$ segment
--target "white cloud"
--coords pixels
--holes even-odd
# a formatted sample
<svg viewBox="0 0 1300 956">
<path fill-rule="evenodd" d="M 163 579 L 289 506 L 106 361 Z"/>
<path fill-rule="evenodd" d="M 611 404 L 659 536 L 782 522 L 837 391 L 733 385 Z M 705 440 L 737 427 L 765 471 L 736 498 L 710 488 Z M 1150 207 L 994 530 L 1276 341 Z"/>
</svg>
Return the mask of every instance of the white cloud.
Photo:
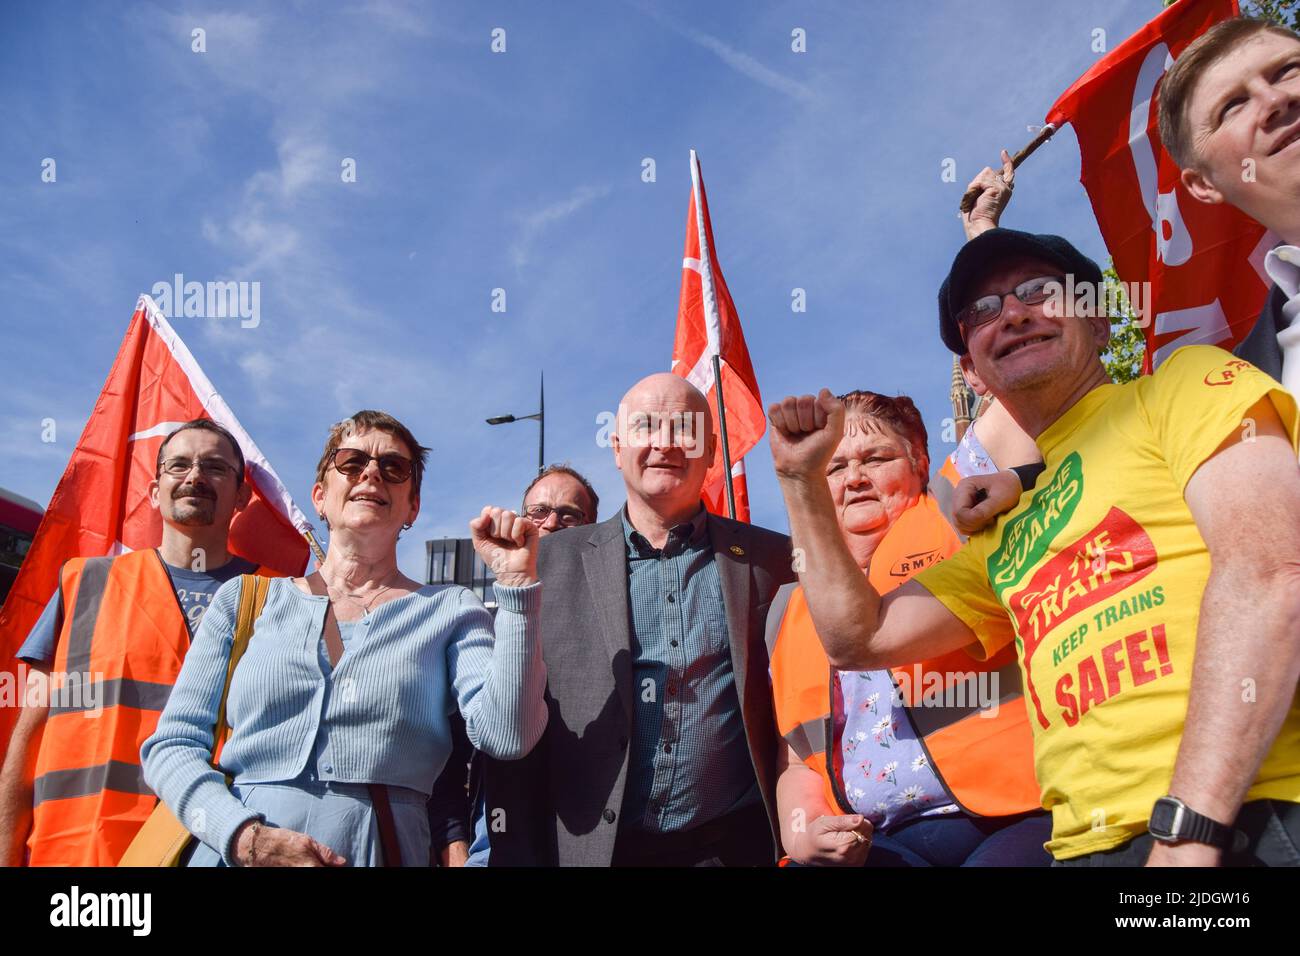
<svg viewBox="0 0 1300 956">
<path fill-rule="evenodd" d="M 758 83 L 792 98 L 806 102 L 813 102 L 818 96 L 811 88 L 766 66 L 751 55 L 728 44 L 714 36 L 671 19 L 659 11 L 641 4 L 635 4 L 641 11 L 702 48 L 712 53 L 734 71 Z"/>
<path fill-rule="evenodd" d="M 565 199 L 557 201 L 523 216 L 519 231 L 510 249 L 510 257 L 517 270 L 530 262 L 533 247 L 547 229 L 562 222 L 593 202 L 609 195 L 612 190 L 610 186 L 581 186 Z"/>
</svg>

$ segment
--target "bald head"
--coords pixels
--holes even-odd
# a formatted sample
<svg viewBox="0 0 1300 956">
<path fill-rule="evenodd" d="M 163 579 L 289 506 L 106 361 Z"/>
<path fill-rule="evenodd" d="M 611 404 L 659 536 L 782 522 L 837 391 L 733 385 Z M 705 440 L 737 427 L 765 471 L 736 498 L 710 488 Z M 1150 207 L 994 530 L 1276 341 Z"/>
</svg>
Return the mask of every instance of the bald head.
<svg viewBox="0 0 1300 956">
<path fill-rule="evenodd" d="M 677 375 L 665 372 L 652 374 L 643 378 L 631 387 L 621 400 L 620 407 L 632 410 L 642 410 L 673 407 L 694 412 L 702 412 L 705 417 L 705 423 L 711 426 L 711 413 L 706 396 L 687 380 Z"/>
<path fill-rule="evenodd" d="M 629 389 L 620 403 L 615 434 L 611 437 L 616 463 L 622 472 L 630 500 L 638 499 L 657 512 L 675 512 L 698 504 L 705 475 L 713 457 L 714 441 L 711 414 L 706 396 L 685 379 L 670 373 L 656 373 L 643 378 Z"/>
</svg>

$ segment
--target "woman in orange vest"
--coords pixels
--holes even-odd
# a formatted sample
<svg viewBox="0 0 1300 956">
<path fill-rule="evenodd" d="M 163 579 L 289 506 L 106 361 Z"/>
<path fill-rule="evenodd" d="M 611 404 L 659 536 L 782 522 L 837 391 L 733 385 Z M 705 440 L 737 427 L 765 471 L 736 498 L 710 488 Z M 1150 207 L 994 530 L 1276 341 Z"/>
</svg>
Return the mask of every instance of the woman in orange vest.
<svg viewBox="0 0 1300 956">
<path fill-rule="evenodd" d="M 786 744 L 777 790 L 784 847 L 792 862 L 807 865 L 923 866 L 944 865 L 1050 865 L 1043 843 L 1050 837 L 1050 816 L 1042 809 L 1032 764 L 1032 745 L 1016 663 L 1009 650 L 982 663 L 962 652 L 891 671 L 834 672 L 823 653 L 800 588 L 789 584 L 778 597 L 769 616 L 768 639 L 777 722 Z M 846 544 L 881 594 L 956 551 L 961 542 L 926 488 L 929 465 L 926 429 L 911 399 L 855 390 L 842 397 L 847 411 L 845 435 L 828 467 L 828 479 Z"/>
</svg>

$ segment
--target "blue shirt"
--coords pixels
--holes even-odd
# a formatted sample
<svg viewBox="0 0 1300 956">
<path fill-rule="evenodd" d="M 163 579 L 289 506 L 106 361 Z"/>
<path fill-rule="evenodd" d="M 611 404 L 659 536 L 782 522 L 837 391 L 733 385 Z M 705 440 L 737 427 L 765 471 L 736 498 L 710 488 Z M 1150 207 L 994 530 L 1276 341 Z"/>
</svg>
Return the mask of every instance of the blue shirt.
<svg viewBox="0 0 1300 956">
<path fill-rule="evenodd" d="M 747 742 L 733 673 L 727 617 L 704 509 L 692 521 L 672 528 L 662 550 L 656 549 L 629 523 L 625 506 L 623 524 L 628 567 L 633 663 L 634 725 L 621 819 L 623 826 L 640 831 L 671 832 L 688 830 L 761 800 Z"/>
<path fill-rule="evenodd" d="M 221 584 L 241 574 L 255 572 L 258 566 L 233 555 L 226 563 L 215 569 L 199 572 L 162 563 L 170 578 L 191 635 L 195 633 L 204 614 Z M 57 589 L 16 655 L 20 659 L 31 663 L 50 664 L 54 659 L 57 639 L 63 625 L 64 618 L 61 593 Z"/>
<path fill-rule="evenodd" d="M 231 683 L 227 708 L 231 734 L 221 752 L 220 766 L 240 786 L 291 782 L 313 767 L 318 778 L 345 783 L 379 783 L 429 793 L 451 750 L 448 711 L 460 708 L 471 743 L 497 759 L 515 759 L 529 752 L 544 732 L 546 671 L 539 644 L 540 583 L 521 588 L 497 586 L 498 612 L 495 623 L 480 601 L 465 588 L 430 586 L 377 606 L 360 620 L 336 669 L 322 665 L 322 630 L 328 599 L 300 591 L 289 578 L 271 580 L 265 606 Z M 204 618 L 155 731 L 141 747 L 145 781 L 191 831 L 229 862 L 230 838 L 242 823 L 259 815 L 232 794 L 222 773 L 211 766 L 212 731 L 232 645 L 240 581 L 222 586 Z"/>
</svg>

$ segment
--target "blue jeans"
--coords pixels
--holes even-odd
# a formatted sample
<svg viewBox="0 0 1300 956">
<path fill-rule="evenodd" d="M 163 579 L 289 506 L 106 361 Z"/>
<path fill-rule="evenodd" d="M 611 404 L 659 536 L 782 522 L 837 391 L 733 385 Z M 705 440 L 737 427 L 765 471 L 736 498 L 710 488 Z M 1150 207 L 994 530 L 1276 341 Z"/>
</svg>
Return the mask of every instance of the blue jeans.
<svg viewBox="0 0 1300 956">
<path fill-rule="evenodd" d="M 468 858 L 464 866 L 471 867 L 485 867 L 489 865 L 489 852 L 490 848 L 485 803 L 484 799 L 480 796 L 475 805 L 473 819 L 474 839 L 468 850 Z"/>
<path fill-rule="evenodd" d="M 888 833 L 875 833 L 865 867 L 968 867 L 1049 866 L 1053 860 L 1043 847 L 1051 836 L 1051 815 L 1044 811 L 1035 811 L 1027 814 L 1008 817 L 974 817 L 961 813 L 915 819 Z"/>
</svg>

